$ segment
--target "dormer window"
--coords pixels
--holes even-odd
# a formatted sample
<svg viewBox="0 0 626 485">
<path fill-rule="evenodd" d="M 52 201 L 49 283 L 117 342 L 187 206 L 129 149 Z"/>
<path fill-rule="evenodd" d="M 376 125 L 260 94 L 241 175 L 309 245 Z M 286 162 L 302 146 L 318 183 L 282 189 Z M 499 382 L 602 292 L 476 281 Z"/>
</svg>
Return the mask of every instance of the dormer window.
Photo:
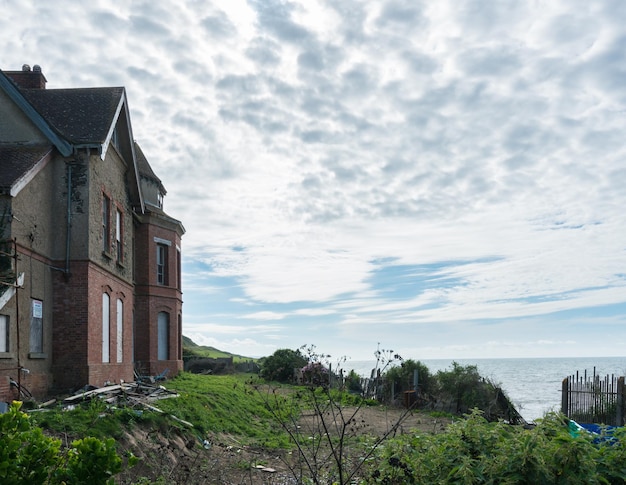
<svg viewBox="0 0 626 485">
<path fill-rule="evenodd" d="M 164 208 L 163 207 L 163 194 L 160 192 L 158 192 L 157 197 L 157 204 L 160 209 Z"/>
</svg>

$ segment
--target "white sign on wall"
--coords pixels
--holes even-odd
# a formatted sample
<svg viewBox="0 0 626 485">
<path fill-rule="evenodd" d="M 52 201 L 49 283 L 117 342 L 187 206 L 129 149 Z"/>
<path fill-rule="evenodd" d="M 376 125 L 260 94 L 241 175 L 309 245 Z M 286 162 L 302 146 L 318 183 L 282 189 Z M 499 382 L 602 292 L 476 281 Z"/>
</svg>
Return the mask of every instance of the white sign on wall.
<svg viewBox="0 0 626 485">
<path fill-rule="evenodd" d="M 32 303 L 32 310 L 33 318 L 43 318 L 43 312 L 42 305 L 43 307 L 42 301 L 37 300 L 33 300 Z"/>
</svg>

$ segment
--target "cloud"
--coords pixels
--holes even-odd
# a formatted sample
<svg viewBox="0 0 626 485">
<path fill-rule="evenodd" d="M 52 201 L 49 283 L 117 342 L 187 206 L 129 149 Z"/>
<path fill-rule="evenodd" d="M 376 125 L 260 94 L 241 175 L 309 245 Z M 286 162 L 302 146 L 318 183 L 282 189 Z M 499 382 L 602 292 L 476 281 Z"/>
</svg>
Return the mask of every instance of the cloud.
<svg viewBox="0 0 626 485">
<path fill-rule="evenodd" d="M 245 319 L 258 320 L 282 320 L 286 315 L 275 312 L 267 311 L 263 311 L 259 312 L 241 315 L 239 318 Z"/>
<path fill-rule="evenodd" d="M 258 352 L 320 339 L 327 345 L 363 354 L 384 337 L 427 353 L 489 354 L 505 343 L 481 329 L 485 321 L 503 334 L 535 332 L 516 347 L 523 356 L 532 346 L 523 342 L 555 342 L 544 353 L 558 352 L 559 341 L 571 349 L 583 347 L 585 338 L 564 339 L 555 334 L 568 331 L 565 317 L 624 305 L 624 245 L 624 144 L 626 92 L 623 87 L 626 33 L 621 21 L 622 3 L 555 2 L 407 2 L 234 1 L 230 2 L 144 2 L 114 5 L 101 1 L 79 8 L 67 1 L 43 6 L 28 1 L 6 8 L 0 23 L 4 36 L 4 69 L 19 69 L 23 63 L 42 64 L 50 88 L 126 85 L 135 137 L 168 190 L 164 209 L 184 222 L 185 328 L 207 338 L 232 333 L 218 344 L 248 346 Z M 280 326 L 257 327 L 264 320 Z"/>
</svg>

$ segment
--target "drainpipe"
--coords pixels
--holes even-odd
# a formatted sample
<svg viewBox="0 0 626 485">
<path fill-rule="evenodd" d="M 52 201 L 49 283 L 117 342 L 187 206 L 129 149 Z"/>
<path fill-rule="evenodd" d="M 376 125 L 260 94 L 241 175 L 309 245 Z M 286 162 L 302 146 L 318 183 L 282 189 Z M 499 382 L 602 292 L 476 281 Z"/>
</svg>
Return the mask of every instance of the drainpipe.
<svg viewBox="0 0 626 485">
<path fill-rule="evenodd" d="M 19 301 L 19 285 L 20 287 L 18 272 L 18 268 L 17 264 L 18 260 L 17 245 L 17 239 L 14 237 L 13 243 L 15 282 L 16 327 L 17 347 L 17 368 L 18 376 L 17 380 L 18 384 L 18 400 L 20 396 L 21 384 L 21 375 L 22 369 L 20 355 L 21 355 L 20 340 L 20 314 L 19 310 L 20 306 Z"/>
<path fill-rule="evenodd" d="M 70 273 L 70 254 L 71 232 L 71 209 L 72 187 L 72 168 L 71 163 L 67 163 L 67 219 L 66 235 L 66 250 L 65 267 L 64 272 L 66 280 L 69 279 Z"/>
</svg>

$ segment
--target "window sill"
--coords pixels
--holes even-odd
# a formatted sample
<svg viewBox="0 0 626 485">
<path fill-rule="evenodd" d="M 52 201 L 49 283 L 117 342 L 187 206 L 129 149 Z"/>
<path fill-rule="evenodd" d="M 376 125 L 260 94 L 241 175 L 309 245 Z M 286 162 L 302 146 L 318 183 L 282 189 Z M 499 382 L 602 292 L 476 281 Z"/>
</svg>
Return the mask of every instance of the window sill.
<svg viewBox="0 0 626 485">
<path fill-rule="evenodd" d="M 13 359 L 15 358 L 15 354 L 12 352 L 0 352 L 0 359 Z"/>
<path fill-rule="evenodd" d="M 126 269 L 126 265 L 122 262 L 120 261 L 116 261 L 116 266 L 121 269 Z"/>
<path fill-rule="evenodd" d="M 28 358 L 31 359 L 47 359 L 47 354 L 45 353 L 31 352 L 28 354 Z"/>
<path fill-rule="evenodd" d="M 109 260 L 111 260 L 113 259 L 111 253 L 108 252 L 103 250 L 102 252 L 102 256 Z"/>
</svg>

